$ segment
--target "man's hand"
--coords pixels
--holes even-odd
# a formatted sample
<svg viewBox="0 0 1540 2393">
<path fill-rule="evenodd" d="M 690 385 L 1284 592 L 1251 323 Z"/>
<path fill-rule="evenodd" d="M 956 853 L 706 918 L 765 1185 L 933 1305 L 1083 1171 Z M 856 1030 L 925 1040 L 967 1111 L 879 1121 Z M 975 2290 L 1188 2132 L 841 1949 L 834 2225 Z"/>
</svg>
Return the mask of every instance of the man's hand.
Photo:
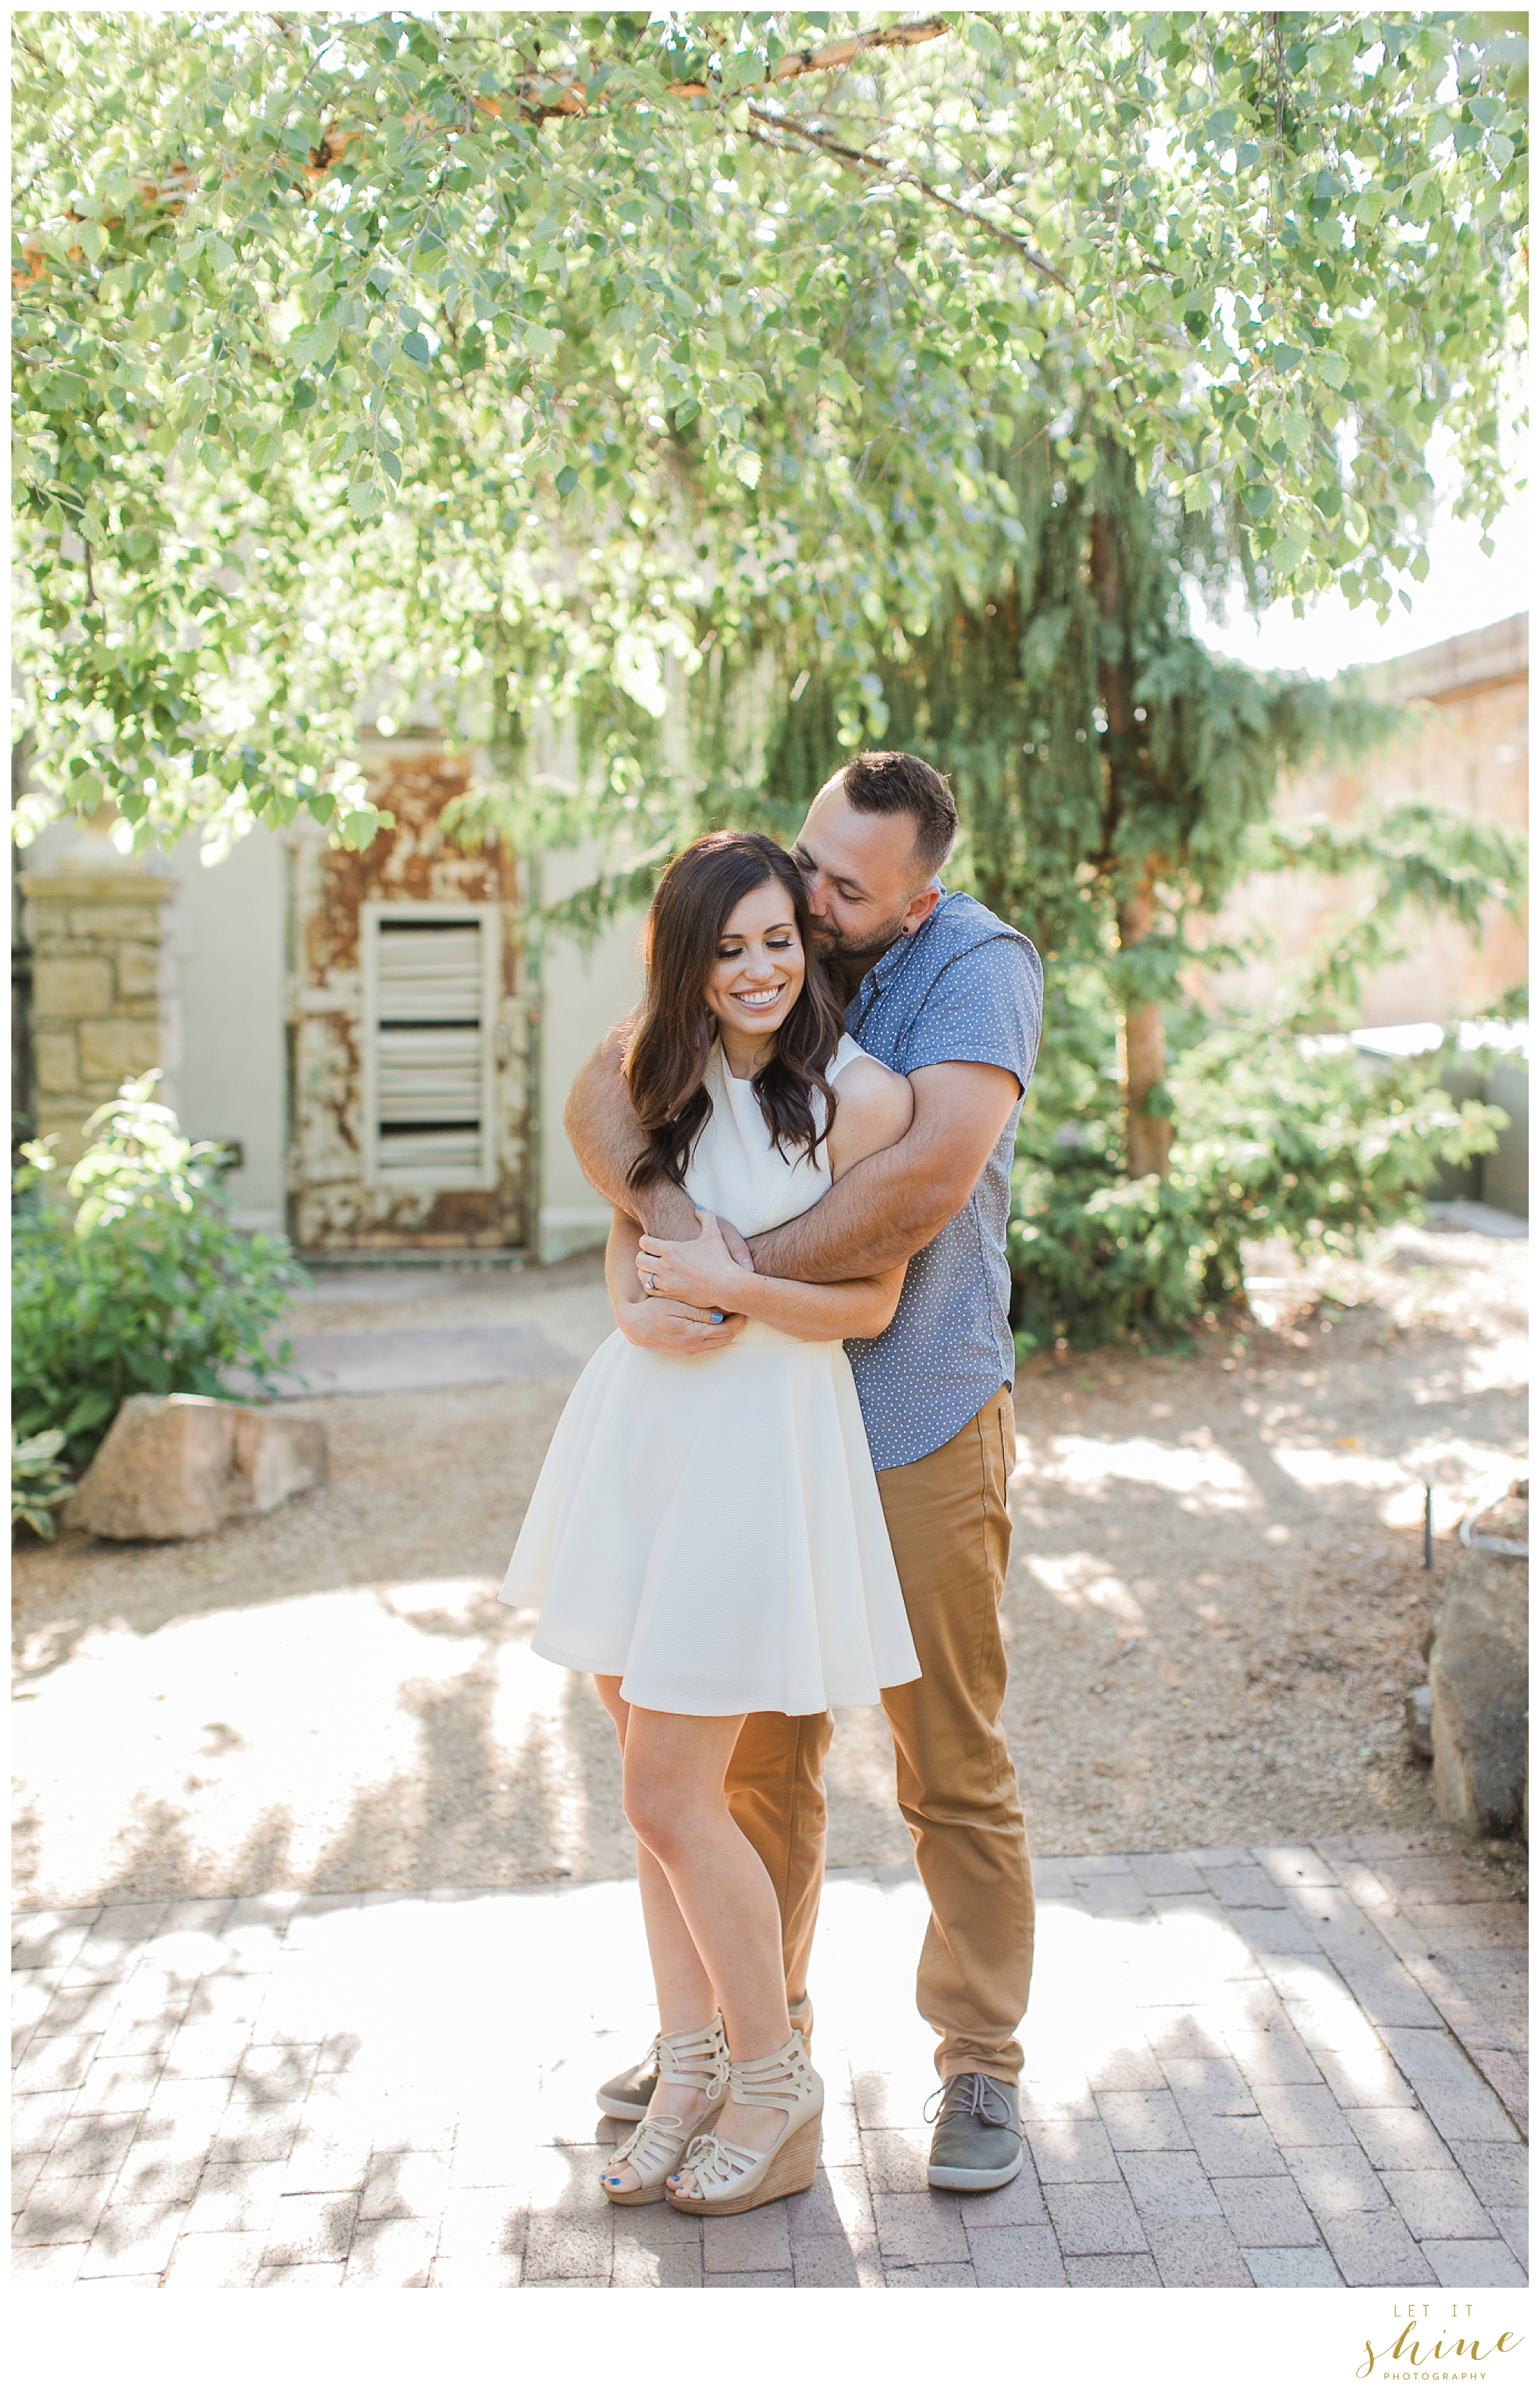
<svg viewBox="0 0 1540 2393">
<path fill-rule="evenodd" d="M 752 1273 L 757 1269 L 749 1244 L 732 1223 L 718 1217 L 717 1227 L 734 1264 L 743 1271 Z"/>
<path fill-rule="evenodd" d="M 676 1300 L 689 1306 L 730 1312 L 736 1294 L 734 1284 L 743 1268 L 735 1261 L 724 1236 L 724 1226 L 713 1213 L 697 1209 L 700 1235 L 687 1242 L 671 1241 L 647 1234 L 641 1238 L 635 1269 L 642 1285 L 656 1298 Z"/>
<path fill-rule="evenodd" d="M 629 1342 L 647 1349 L 688 1356 L 711 1353 L 732 1342 L 745 1326 L 744 1316 L 723 1307 L 684 1302 L 645 1292 L 638 1278 L 640 1224 L 617 1209 L 607 1250 L 607 1277 L 620 1330 Z"/>
</svg>

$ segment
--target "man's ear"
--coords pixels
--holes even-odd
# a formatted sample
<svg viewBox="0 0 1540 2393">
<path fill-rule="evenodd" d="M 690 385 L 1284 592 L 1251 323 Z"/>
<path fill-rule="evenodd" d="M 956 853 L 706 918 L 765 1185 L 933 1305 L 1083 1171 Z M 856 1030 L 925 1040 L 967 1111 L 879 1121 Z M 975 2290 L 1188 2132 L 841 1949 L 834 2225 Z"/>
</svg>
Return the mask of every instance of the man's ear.
<svg viewBox="0 0 1540 2393">
<path fill-rule="evenodd" d="M 903 935 L 910 935 L 923 925 L 939 904 L 943 892 L 933 884 L 922 890 L 912 899 L 902 922 L 901 930 Z"/>
</svg>

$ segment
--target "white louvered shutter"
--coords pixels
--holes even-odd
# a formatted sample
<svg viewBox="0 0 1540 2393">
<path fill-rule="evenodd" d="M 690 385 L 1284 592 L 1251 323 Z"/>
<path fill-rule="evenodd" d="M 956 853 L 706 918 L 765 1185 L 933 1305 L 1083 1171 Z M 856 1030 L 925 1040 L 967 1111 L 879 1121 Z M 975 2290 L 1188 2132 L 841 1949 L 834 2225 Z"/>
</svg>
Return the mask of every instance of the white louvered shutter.
<svg viewBox="0 0 1540 2393">
<path fill-rule="evenodd" d="M 373 1182 L 379 1184 L 447 1189 L 490 1185 L 494 1160 L 491 1052 L 495 911 L 401 908 L 382 909 L 373 922 L 369 995 L 372 1066 L 368 1095 Z"/>
</svg>

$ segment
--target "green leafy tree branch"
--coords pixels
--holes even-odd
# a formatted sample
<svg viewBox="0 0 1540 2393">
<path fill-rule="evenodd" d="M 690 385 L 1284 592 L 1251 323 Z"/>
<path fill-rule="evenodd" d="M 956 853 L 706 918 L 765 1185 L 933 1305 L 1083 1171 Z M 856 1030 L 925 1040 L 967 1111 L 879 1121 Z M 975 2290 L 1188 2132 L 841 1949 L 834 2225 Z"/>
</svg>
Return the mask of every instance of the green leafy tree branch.
<svg viewBox="0 0 1540 2393">
<path fill-rule="evenodd" d="M 968 14 L 874 28 L 845 12 L 736 16 L 86 14 L 36 11 L 14 20 L 17 613 L 39 791 L 21 820 L 110 796 L 149 836 L 201 818 L 281 819 L 305 805 L 357 844 L 375 825 L 350 749 L 358 705 L 388 673 L 497 756 L 522 753 L 537 715 L 578 715 L 598 827 L 641 806 L 655 726 L 703 669 L 750 685 L 770 643 L 835 687 L 848 719 L 873 723 L 884 642 L 931 628 L 949 589 L 974 587 L 1013 517 L 999 478 L 977 464 L 979 426 L 1084 403 L 1065 475 L 1090 476 L 1104 439 L 1198 522 L 1224 524 L 1232 557 L 1260 595 L 1338 587 L 1382 608 L 1424 564 L 1428 441 L 1448 436 L 1468 511 L 1490 522 L 1502 498 L 1496 421 L 1518 356 L 1525 150 L 1522 34 L 1490 16 Z"/>
</svg>

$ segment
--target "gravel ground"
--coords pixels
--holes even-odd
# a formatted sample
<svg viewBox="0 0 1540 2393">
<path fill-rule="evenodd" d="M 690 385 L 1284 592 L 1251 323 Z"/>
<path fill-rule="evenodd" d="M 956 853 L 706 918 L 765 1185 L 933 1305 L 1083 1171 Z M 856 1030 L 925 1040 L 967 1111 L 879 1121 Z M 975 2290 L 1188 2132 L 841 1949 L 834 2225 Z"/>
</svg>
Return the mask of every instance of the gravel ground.
<svg viewBox="0 0 1540 2393">
<path fill-rule="evenodd" d="M 572 1377 L 609 1326 L 598 1264 L 322 1285 L 296 1314 L 296 1329 L 332 1331 L 526 1323 L 573 1360 L 568 1376 L 420 1393 L 307 1398 L 295 1408 L 326 1423 L 333 1482 L 270 1516 L 179 1548 L 114 1547 L 74 1534 L 16 1555 L 18 1896 L 27 1905 L 285 1888 L 486 1886 L 625 1875 L 632 1865 L 610 1731 L 589 1685 L 529 1655 L 530 1618 L 494 1601 L 526 1500 Z M 1104 1353 L 1038 1359 L 1020 1377 L 1014 1553 L 1005 1608 L 1011 1665 L 1008 1721 L 1037 1851 L 1088 1854 L 1433 1827 L 1429 1774 L 1406 1758 L 1399 1720 L 1462 1510 L 1523 1469 L 1525 1242 L 1435 1228 L 1397 1232 L 1374 1263 L 1298 1268 L 1264 1249 L 1253 1261 L 1271 1326 L 1220 1329 L 1185 1358 Z M 831 1761 L 831 1866 L 907 1860 L 881 1714 L 842 1714 Z M 1421 1569 L 1422 1469 L 1436 1478 L 1436 1571 Z"/>
<path fill-rule="evenodd" d="M 1023 1438 L 1011 1602 L 1011 1730 L 1038 1846 L 1050 1852 L 1252 1842 L 1435 1826 L 1429 1772 L 1408 1759 L 1401 1724 L 1403 1697 L 1426 1674 L 1422 1653 L 1461 1515 L 1486 1487 L 1506 1485 L 1525 1465 L 1523 1262 L 1528 1244 L 1403 1232 L 1379 1268 L 1291 1275 L 1268 1297 L 1272 1328 L 1217 1339 L 1192 1359 L 1129 1365 L 1112 1353 L 1024 1379 L 1016 1407 Z M 1423 1471 L 1435 1476 L 1435 1568 L 1423 1568 Z"/>
</svg>

